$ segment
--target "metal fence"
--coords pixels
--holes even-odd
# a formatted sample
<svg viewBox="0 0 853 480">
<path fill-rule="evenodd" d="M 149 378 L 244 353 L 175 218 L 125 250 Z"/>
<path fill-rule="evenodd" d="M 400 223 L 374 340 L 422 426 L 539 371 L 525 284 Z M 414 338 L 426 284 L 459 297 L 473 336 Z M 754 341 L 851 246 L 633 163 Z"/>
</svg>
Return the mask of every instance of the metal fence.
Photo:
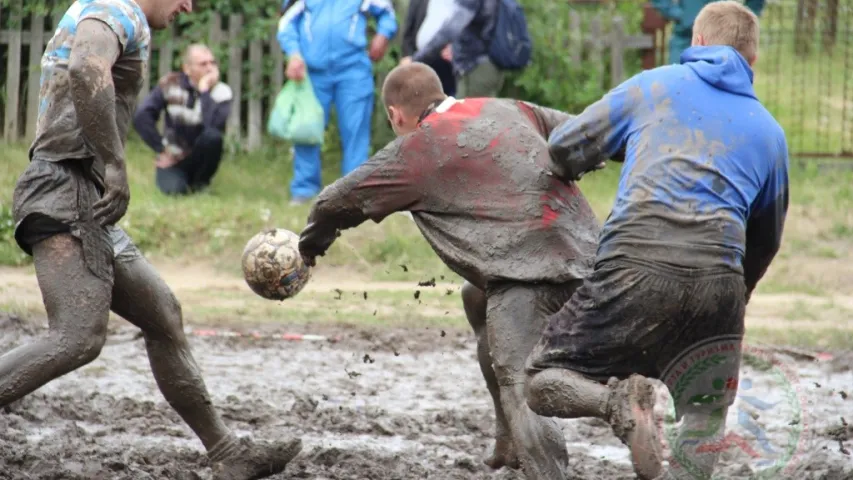
<svg viewBox="0 0 853 480">
<path fill-rule="evenodd" d="M 760 16 L 761 28 L 759 55 L 756 67 L 755 82 L 757 95 L 785 129 L 791 153 L 803 157 L 853 157 L 853 0 L 769 0 Z"/>
</svg>

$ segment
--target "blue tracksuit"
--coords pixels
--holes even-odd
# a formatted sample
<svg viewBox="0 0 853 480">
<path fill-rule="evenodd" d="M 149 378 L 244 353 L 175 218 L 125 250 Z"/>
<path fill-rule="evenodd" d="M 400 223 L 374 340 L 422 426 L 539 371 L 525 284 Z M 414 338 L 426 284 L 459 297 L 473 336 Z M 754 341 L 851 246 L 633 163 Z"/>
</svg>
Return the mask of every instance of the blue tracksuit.
<svg viewBox="0 0 853 480">
<path fill-rule="evenodd" d="M 696 17 L 703 7 L 716 0 L 651 0 L 652 5 L 664 18 L 674 22 L 669 47 L 669 63 L 678 64 L 680 60 L 680 56 L 683 51 L 691 46 L 692 40 L 692 28 Z M 744 4 L 753 11 L 756 15 L 760 15 L 765 5 L 765 0 L 745 0 Z"/>
<path fill-rule="evenodd" d="M 689 47 L 681 56 L 681 64 L 661 67 L 638 74 L 608 93 L 605 97 L 554 130 L 550 139 L 554 174 L 572 179 L 605 159 L 615 157 L 624 161 L 614 207 L 602 228 L 596 263 L 621 257 L 680 267 L 726 267 L 742 273 L 750 293 L 779 249 L 788 202 L 788 149 L 783 129 L 757 99 L 752 86 L 753 72 L 739 52 L 728 46 Z"/>
<path fill-rule="evenodd" d="M 391 0 L 298 0 L 286 11 L 279 23 L 277 38 L 283 51 L 289 56 L 299 53 L 304 60 L 316 95 L 325 110 L 327 124 L 331 104 L 335 103 L 343 151 L 342 169 L 345 176 L 369 158 L 371 123 L 374 105 L 374 82 L 372 65 L 367 53 L 368 42 L 366 32 L 367 14 L 377 18 L 377 33 L 391 39 L 396 35 L 398 27 Z M 292 197 L 308 198 L 315 196 L 321 188 L 320 146 L 295 146 L 294 177 L 290 187 Z"/>
</svg>

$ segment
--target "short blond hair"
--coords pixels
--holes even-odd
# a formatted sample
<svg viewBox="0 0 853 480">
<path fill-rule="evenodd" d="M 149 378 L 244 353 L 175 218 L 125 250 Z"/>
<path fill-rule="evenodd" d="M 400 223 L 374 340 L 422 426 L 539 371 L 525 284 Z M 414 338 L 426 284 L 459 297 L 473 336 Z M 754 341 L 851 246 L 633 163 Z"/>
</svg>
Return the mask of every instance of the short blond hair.
<svg viewBox="0 0 853 480">
<path fill-rule="evenodd" d="M 706 45 L 724 45 L 731 46 L 744 56 L 747 61 L 752 62 L 757 58 L 759 42 L 759 24 L 758 17 L 747 7 L 738 1 L 728 0 L 711 2 L 701 9 L 694 22 L 693 29 L 694 38 L 701 35 Z"/>
<path fill-rule="evenodd" d="M 403 109 L 407 115 L 419 115 L 434 102 L 442 100 L 446 97 L 440 79 L 435 71 L 429 66 L 423 63 L 414 62 L 407 65 L 394 68 L 388 75 L 383 83 L 382 94 L 383 102 L 387 108 L 392 106 Z"/>
</svg>

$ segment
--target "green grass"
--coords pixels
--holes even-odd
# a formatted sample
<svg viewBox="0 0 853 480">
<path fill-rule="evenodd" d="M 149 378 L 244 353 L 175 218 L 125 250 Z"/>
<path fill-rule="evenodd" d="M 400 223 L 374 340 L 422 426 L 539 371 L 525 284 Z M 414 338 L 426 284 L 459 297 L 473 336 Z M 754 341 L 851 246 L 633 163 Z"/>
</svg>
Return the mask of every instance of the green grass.
<svg viewBox="0 0 853 480">
<path fill-rule="evenodd" d="M 131 139 L 126 153 L 131 186 L 131 205 L 121 224 L 149 257 L 208 263 L 234 274 L 239 273 L 239 255 L 246 241 L 261 229 L 275 226 L 299 232 L 305 225 L 309 207 L 288 206 L 288 188 L 292 169 L 289 149 L 274 143 L 252 154 L 234 153 L 227 155 L 209 192 L 180 198 L 163 196 L 154 186 L 153 155 L 135 139 Z M 853 267 L 849 267 L 853 240 L 853 171 L 845 169 L 829 173 L 823 172 L 812 162 L 794 162 L 791 173 L 791 204 L 782 250 L 759 288 L 761 292 L 852 293 Z M 392 215 L 380 224 L 368 223 L 345 232 L 321 261 L 325 265 L 343 267 L 376 280 L 397 280 L 414 281 L 442 275 L 457 279 L 436 256 L 411 220 L 401 215 Z M 0 179 L 0 265 L 20 265 L 31 260 L 19 251 L 12 238 L 11 197 L 16 178 L 27 164 L 27 145 L 5 145 L 0 156 L 0 169 L 9 173 Z M 611 207 L 618 180 L 619 164 L 610 163 L 606 169 L 586 176 L 579 184 L 600 220 L 605 219 Z M 325 155 L 324 183 L 329 184 L 338 177 L 339 158 L 334 153 Z"/>
<path fill-rule="evenodd" d="M 790 150 L 797 153 L 817 152 L 834 154 L 843 151 L 853 151 L 853 92 L 850 82 L 853 54 L 846 10 L 850 8 L 849 0 L 842 0 L 834 48 L 825 48 L 824 43 L 827 27 L 822 11 L 818 12 L 813 35 L 802 40 L 805 50 L 797 53 L 795 32 L 796 2 L 792 1 L 769 3 L 761 15 L 761 33 L 759 57 L 755 67 L 755 88 L 758 96 L 785 129 Z"/>
</svg>

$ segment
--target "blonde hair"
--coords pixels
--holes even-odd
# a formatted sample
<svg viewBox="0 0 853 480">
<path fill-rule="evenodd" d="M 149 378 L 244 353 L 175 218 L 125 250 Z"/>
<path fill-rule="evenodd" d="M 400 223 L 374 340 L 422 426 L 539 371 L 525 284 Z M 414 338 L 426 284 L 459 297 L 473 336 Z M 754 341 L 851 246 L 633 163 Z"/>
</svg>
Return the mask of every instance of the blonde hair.
<svg viewBox="0 0 853 480">
<path fill-rule="evenodd" d="M 440 79 L 435 71 L 424 63 L 416 62 L 394 68 L 385 79 L 382 90 L 382 98 L 386 108 L 393 106 L 403 109 L 407 115 L 419 115 L 434 102 L 442 100 L 446 97 Z"/>
<path fill-rule="evenodd" d="M 729 0 L 711 2 L 701 9 L 694 22 L 693 29 L 693 35 L 702 37 L 706 45 L 725 45 L 733 47 L 749 62 L 755 61 L 758 53 L 759 39 L 759 22 L 757 16 L 747 7 L 737 1 Z"/>
</svg>

